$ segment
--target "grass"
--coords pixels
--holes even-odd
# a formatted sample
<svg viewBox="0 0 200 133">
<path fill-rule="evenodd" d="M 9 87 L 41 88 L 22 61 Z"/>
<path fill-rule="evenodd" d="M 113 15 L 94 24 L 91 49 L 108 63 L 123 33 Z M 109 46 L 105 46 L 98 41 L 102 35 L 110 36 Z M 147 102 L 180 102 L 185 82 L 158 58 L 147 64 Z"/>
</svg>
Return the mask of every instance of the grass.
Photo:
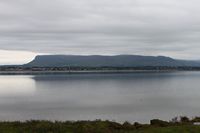
<svg viewBox="0 0 200 133">
<path fill-rule="evenodd" d="M 200 133 L 200 126 L 188 125 L 180 125 L 178 126 L 162 127 L 152 127 L 145 129 L 135 130 L 128 132 L 125 131 L 121 133 Z"/>
<path fill-rule="evenodd" d="M 151 119 L 150 124 L 142 124 L 136 123 L 132 124 L 128 122 L 126 122 L 122 124 L 116 122 L 108 121 L 103 121 L 99 120 L 93 121 L 78 121 L 74 122 L 70 121 L 62 122 L 41 121 L 37 121 L 15 122 L 0 122 L 0 133 L 200 133 L 200 126 L 194 125 L 193 126 L 193 122 L 198 122 L 200 119 L 196 118 L 192 120 L 186 119 L 186 117 L 183 117 L 185 118 L 178 121 L 168 122 L 167 122 L 159 120 L 152 120 Z"/>
</svg>

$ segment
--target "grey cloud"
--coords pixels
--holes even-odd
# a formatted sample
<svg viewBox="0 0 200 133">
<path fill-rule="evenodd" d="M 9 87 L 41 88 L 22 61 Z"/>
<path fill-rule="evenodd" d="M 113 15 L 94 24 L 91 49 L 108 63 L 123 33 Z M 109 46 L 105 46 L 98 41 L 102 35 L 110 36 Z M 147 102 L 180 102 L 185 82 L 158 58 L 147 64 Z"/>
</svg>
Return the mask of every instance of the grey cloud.
<svg viewBox="0 0 200 133">
<path fill-rule="evenodd" d="M 153 0 L 78 0 L 74 1 L 70 0 L 0 0 L 0 49 L 32 51 L 38 53 L 69 54 L 132 54 L 155 55 L 165 55 L 177 58 L 185 58 L 200 59 L 199 53 L 200 51 L 200 14 L 199 16 L 200 9 L 198 6 L 200 3 L 198 0 L 169 0 L 167 1 Z"/>
</svg>

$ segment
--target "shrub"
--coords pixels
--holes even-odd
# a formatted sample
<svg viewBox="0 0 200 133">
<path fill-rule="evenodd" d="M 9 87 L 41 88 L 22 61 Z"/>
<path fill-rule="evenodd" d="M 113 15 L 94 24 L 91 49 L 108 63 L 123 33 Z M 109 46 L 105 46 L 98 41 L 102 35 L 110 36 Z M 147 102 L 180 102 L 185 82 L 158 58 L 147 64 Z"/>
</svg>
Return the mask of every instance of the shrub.
<svg viewBox="0 0 200 133">
<path fill-rule="evenodd" d="M 164 127 L 169 126 L 169 122 L 163 121 L 158 119 L 154 119 L 150 121 L 150 124 L 154 126 L 159 126 Z"/>
<path fill-rule="evenodd" d="M 185 123 L 189 123 L 190 122 L 189 118 L 185 116 L 181 116 L 180 118 L 180 122 Z"/>
<path fill-rule="evenodd" d="M 122 126 L 124 127 L 122 128 L 129 130 L 134 128 L 134 126 L 132 126 L 132 124 L 126 121 L 127 122 L 124 122 Z"/>
</svg>

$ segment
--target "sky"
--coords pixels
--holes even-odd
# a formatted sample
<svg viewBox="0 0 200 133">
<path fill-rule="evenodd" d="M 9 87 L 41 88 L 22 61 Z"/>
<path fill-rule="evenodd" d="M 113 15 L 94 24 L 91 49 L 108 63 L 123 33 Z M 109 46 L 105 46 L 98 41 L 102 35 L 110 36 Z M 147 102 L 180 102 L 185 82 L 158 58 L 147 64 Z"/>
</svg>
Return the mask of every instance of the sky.
<svg viewBox="0 0 200 133">
<path fill-rule="evenodd" d="M 168 56 L 181 59 L 200 59 L 200 2 L 199 0 L 0 0 L 0 64 L 18 64 L 25 63 L 32 60 L 37 55 L 45 54 L 90 55 L 96 54 L 103 55 L 131 54 L 136 55 L 159 55 Z"/>
</svg>

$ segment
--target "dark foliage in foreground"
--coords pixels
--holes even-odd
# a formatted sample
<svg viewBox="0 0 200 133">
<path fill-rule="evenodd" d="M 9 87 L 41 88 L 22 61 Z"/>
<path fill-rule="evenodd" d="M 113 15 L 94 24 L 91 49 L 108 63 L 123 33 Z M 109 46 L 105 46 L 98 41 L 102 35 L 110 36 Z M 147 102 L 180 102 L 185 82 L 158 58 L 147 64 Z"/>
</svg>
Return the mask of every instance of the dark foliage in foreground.
<svg viewBox="0 0 200 133">
<path fill-rule="evenodd" d="M 122 124 L 116 122 L 108 121 L 94 120 L 96 121 L 77 121 L 75 122 L 71 121 L 61 122 L 41 121 L 37 121 L 31 120 L 33 121 L 19 122 L 0 122 L 0 133 L 183 133 L 181 132 L 188 133 L 199 133 L 200 131 L 200 126 L 192 124 L 195 122 L 199 122 L 200 118 L 199 117 L 193 118 L 195 119 L 190 120 L 186 117 L 181 117 L 180 120 L 176 119 L 171 120 L 173 121 L 168 122 L 156 119 L 150 121 L 150 124 L 142 124 L 136 123 L 132 124 L 128 122 L 125 122 Z"/>
</svg>

